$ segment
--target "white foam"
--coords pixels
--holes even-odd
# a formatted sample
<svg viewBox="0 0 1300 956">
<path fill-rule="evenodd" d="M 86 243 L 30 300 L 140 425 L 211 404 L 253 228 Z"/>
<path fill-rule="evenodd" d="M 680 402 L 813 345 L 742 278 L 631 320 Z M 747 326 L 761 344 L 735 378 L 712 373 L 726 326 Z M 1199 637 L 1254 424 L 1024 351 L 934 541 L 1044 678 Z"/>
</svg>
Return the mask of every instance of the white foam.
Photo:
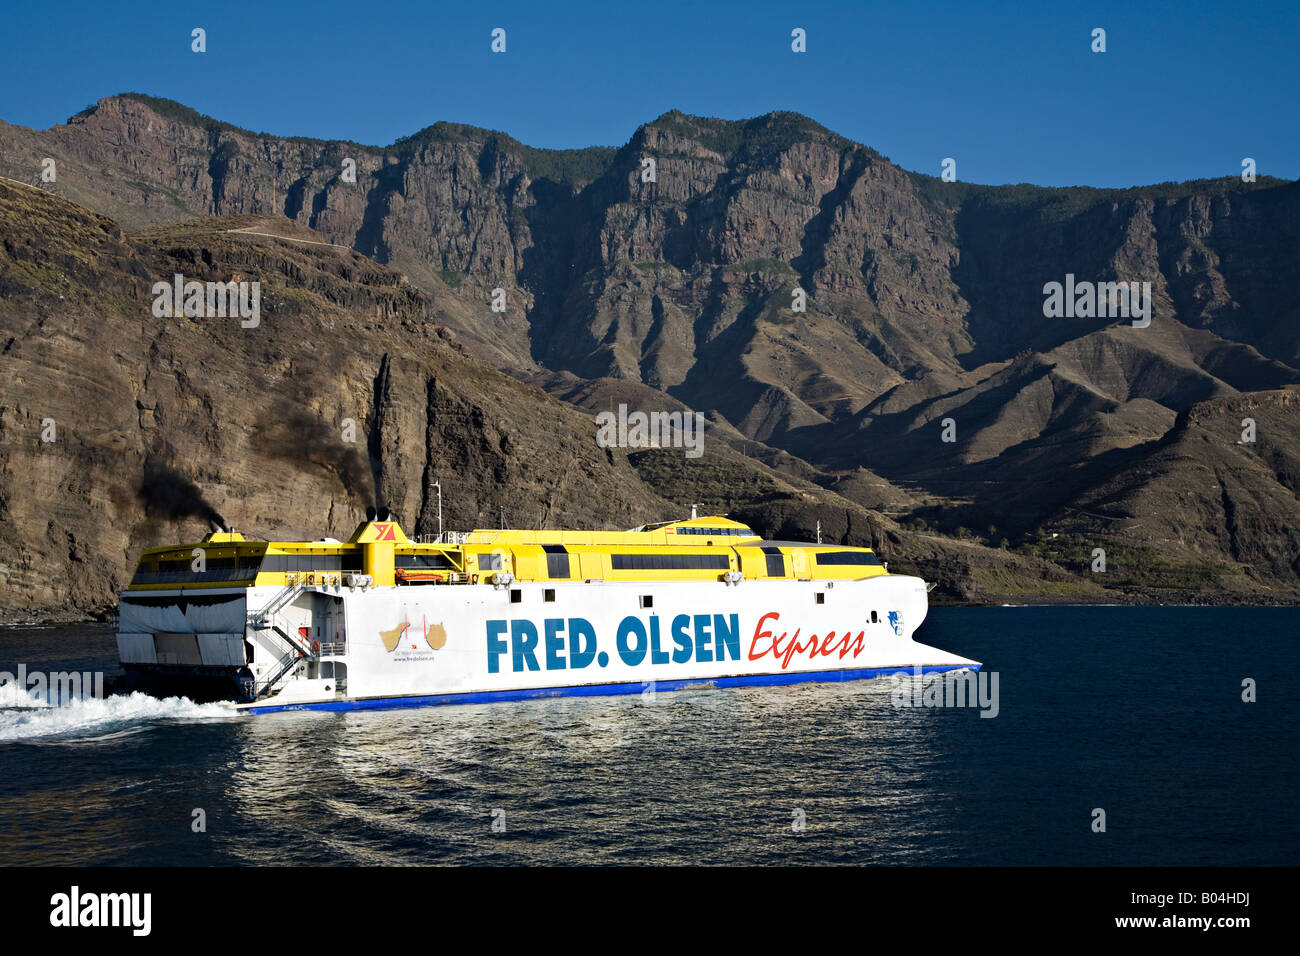
<svg viewBox="0 0 1300 956">
<path fill-rule="evenodd" d="M 32 692 L 20 688 L 16 682 L 11 681 L 0 685 L 0 708 L 43 708 L 49 706 L 48 702 L 42 697 Z"/>
<path fill-rule="evenodd" d="M 0 686 L 0 714 L 0 742 L 35 740 L 41 738 L 99 736 L 125 730 L 135 730 L 152 721 L 167 719 L 206 719 L 232 717 L 238 714 L 232 705 L 225 703 L 197 704 L 187 698 L 174 697 L 162 699 L 139 693 L 102 698 L 88 697 L 53 707 L 42 697 L 19 690 L 14 684 Z"/>
</svg>

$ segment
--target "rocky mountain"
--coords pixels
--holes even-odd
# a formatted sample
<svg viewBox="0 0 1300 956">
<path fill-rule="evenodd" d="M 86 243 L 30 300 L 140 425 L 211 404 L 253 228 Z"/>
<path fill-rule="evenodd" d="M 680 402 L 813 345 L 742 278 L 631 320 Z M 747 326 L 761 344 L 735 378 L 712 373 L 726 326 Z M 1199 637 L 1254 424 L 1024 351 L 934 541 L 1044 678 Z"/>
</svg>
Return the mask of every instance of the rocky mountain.
<svg viewBox="0 0 1300 956">
<path fill-rule="evenodd" d="M 0 309 L 29 353 L 3 352 L 7 379 L 22 371 L 29 419 L 37 380 L 77 376 L 105 342 L 140 381 L 169 381 L 186 415 L 165 409 L 167 453 L 207 489 L 214 455 L 267 477 L 256 521 L 279 515 L 307 530 L 323 484 L 292 505 L 289 475 L 313 472 L 344 509 L 337 465 L 276 454 L 322 419 L 332 428 L 350 407 L 384 492 L 401 515 L 427 515 L 428 487 L 443 466 L 478 476 L 466 520 L 537 490 L 536 520 L 615 524 L 672 503 L 717 502 L 775 529 L 873 541 L 903 561 L 952 566 L 944 584 L 951 597 L 1125 594 L 1146 600 L 1289 600 L 1299 591 L 1295 397 L 1300 391 L 1300 292 L 1289 280 L 1300 261 L 1300 183 L 1228 179 L 1115 190 L 977 186 L 914 174 L 798 115 L 777 113 L 738 123 L 669 113 L 638 129 L 621 149 L 535 150 L 496 132 L 440 123 L 384 148 L 250 133 L 164 100 L 129 94 L 105 100 L 43 132 L 0 123 L 0 173 L 78 204 L 41 211 L 47 233 L 31 233 L 18 186 L 8 192 Z M 146 285 L 175 267 L 189 275 L 266 274 L 279 351 L 257 352 L 258 376 L 242 365 L 218 383 L 195 368 L 267 343 L 234 329 L 200 338 L 143 326 Z M 607 457 L 592 441 L 591 413 L 617 407 L 700 411 L 709 418 L 708 453 L 694 462 L 662 450 Z M 1081 307 L 1045 316 L 1045 284 L 1149 283 L 1150 324 Z M 296 412 L 269 422 L 238 413 L 252 437 L 201 446 L 195 436 L 227 429 L 226 408 L 251 389 Z M 82 304 L 38 351 L 30 327 L 36 302 L 65 291 Z M 68 402 L 128 402 L 140 422 L 152 396 L 86 392 L 79 377 Z M 103 340 L 83 328 L 94 304 L 109 301 L 135 339 L 101 321 Z M 571 424 L 572 447 L 548 452 L 541 408 Z M 612 482 L 624 491 L 586 500 L 566 461 L 589 483 Z M 19 421 L 17 391 L 7 384 L 0 420 Z M 153 451 L 144 433 L 130 438 L 141 464 Z M 40 182 L 43 158 L 54 159 L 57 181 Z M 458 432 L 447 423 L 451 402 L 466 424 Z M 1094 571 L 1096 548 L 1107 551 L 1107 571 Z M 521 396 L 506 412 L 495 396 Z"/>
<path fill-rule="evenodd" d="M 239 217 L 127 235 L 112 221 L 40 192 L 0 182 L 0 350 L 5 382 L 0 411 L 0 575 L 6 608 L 100 607 L 126 581 L 140 547 L 201 535 L 210 516 L 263 538 L 347 536 L 370 503 L 388 503 L 412 531 L 437 531 L 435 481 L 442 481 L 446 527 L 497 524 L 497 514 L 526 525 L 559 522 L 590 525 L 592 501 L 601 501 L 601 520 L 629 525 L 672 508 L 642 483 L 624 455 L 608 455 L 593 443 L 586 418 L 465 354 L 445 327 L 426 320 L 435 302 L 393 273 L 348 249 L 232 232 L 265 224 Z M 198 281 L 259 280 L 262 290 L 260 324 L 245 329 L 239 318 L 157 318 L 151 313 L 153 281 L 179 272 Z"/>
<path fill-rule="evenodd" d="M 0 612 L 11 620 L 104 613 L 131 573 L 139 548 L 199 537 L 214 520 L 262 538 L 346 536 L 370 503 L 387 503 L 412 534 L 438 531 L 437 486 L 442 485 L 444 528 L 523 526 L 619 527 L 677 516 L 692 503 L 746 515 L 760 527 L 811 536 L 820 519 L 828 538 L 878 546 L 886 555 L 932 561 L 954 599 L 974 567 L 1022 568 L 1021 582 L 1058 570 L 1048 562 L 911 533 L 818 483 L 827 477 L 783 452 L 732 449 L 744 436 L 711 422 L 710 454 L 696 468 L 677 450 L 628 451 L 596 447 L 591 416 L 470 356 L 451 330 L 431 319 L 441 302 L 382 266 L 283 220 L 249 216 L 213 217 L 126 234 L 115 222 L 41 190 L 0 181 L 0 361 L 5 373 L 0 413 Z M 158 317 L 153 285 L 179 273 L 198 282 L 260 282 L 260 321 L 246 329 L 241 318 Z"/>
</svg>

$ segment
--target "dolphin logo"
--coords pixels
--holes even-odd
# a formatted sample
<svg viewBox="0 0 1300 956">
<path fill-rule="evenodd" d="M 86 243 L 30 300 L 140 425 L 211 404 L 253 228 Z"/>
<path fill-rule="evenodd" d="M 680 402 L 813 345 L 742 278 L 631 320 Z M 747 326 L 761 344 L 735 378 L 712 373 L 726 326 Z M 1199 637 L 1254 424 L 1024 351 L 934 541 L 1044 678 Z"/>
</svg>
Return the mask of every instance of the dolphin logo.
<svg viewBox="0 0 1300 956">
<path fill-rule="evenodd" d="M 902 636 L 903 631 L 903 618 L 900 611 L 891 611 L 888 615 L 888 622 L 896 635 Z"/>
</svg>

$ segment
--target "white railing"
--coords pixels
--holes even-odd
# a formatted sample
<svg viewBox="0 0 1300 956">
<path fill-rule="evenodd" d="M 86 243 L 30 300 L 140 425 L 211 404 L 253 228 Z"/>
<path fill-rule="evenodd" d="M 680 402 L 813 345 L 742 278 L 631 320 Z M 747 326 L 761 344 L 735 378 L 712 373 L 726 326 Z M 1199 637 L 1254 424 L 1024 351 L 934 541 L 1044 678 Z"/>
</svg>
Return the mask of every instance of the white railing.
<svg viewBox="0 0 1300 956">
<path fill-rule="evenodd" d="M 424 534 L 414 536 L 417 544 L 448 544 L 452 545 L 475 544 L 488 544 L 495 540 L 501 532 L 497 531 L 479 531 L 465 532 L 447 531 L 440 534 Z"/>
<path fill-rule="evenodd" d="M 285 578 L 288 585 L 331 587 L 341 587 L 344 582 L 345 573 L 355 574 L 357 572 L 317 571 L 286 572 Z"/>
</svg>

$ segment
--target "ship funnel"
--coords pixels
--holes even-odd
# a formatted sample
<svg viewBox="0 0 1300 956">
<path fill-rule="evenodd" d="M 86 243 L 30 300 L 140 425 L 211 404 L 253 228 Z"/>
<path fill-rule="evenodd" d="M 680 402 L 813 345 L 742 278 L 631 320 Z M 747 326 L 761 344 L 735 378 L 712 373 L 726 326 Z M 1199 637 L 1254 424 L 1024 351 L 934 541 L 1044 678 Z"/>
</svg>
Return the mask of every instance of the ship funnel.
<svg viewBox="0 0 1300 956">
<path fill-rule="evenodd" d="M 397 546 L 409 544 L 409 540 L 396 521 L 371 520 L 362 523 L 350 538 L 350 542 L 361 545 L 363 570 L 377 586 L 395 586 L 395 551 Z M 380 509 L 381 514 L 388 509 Z"/>
</svg>

